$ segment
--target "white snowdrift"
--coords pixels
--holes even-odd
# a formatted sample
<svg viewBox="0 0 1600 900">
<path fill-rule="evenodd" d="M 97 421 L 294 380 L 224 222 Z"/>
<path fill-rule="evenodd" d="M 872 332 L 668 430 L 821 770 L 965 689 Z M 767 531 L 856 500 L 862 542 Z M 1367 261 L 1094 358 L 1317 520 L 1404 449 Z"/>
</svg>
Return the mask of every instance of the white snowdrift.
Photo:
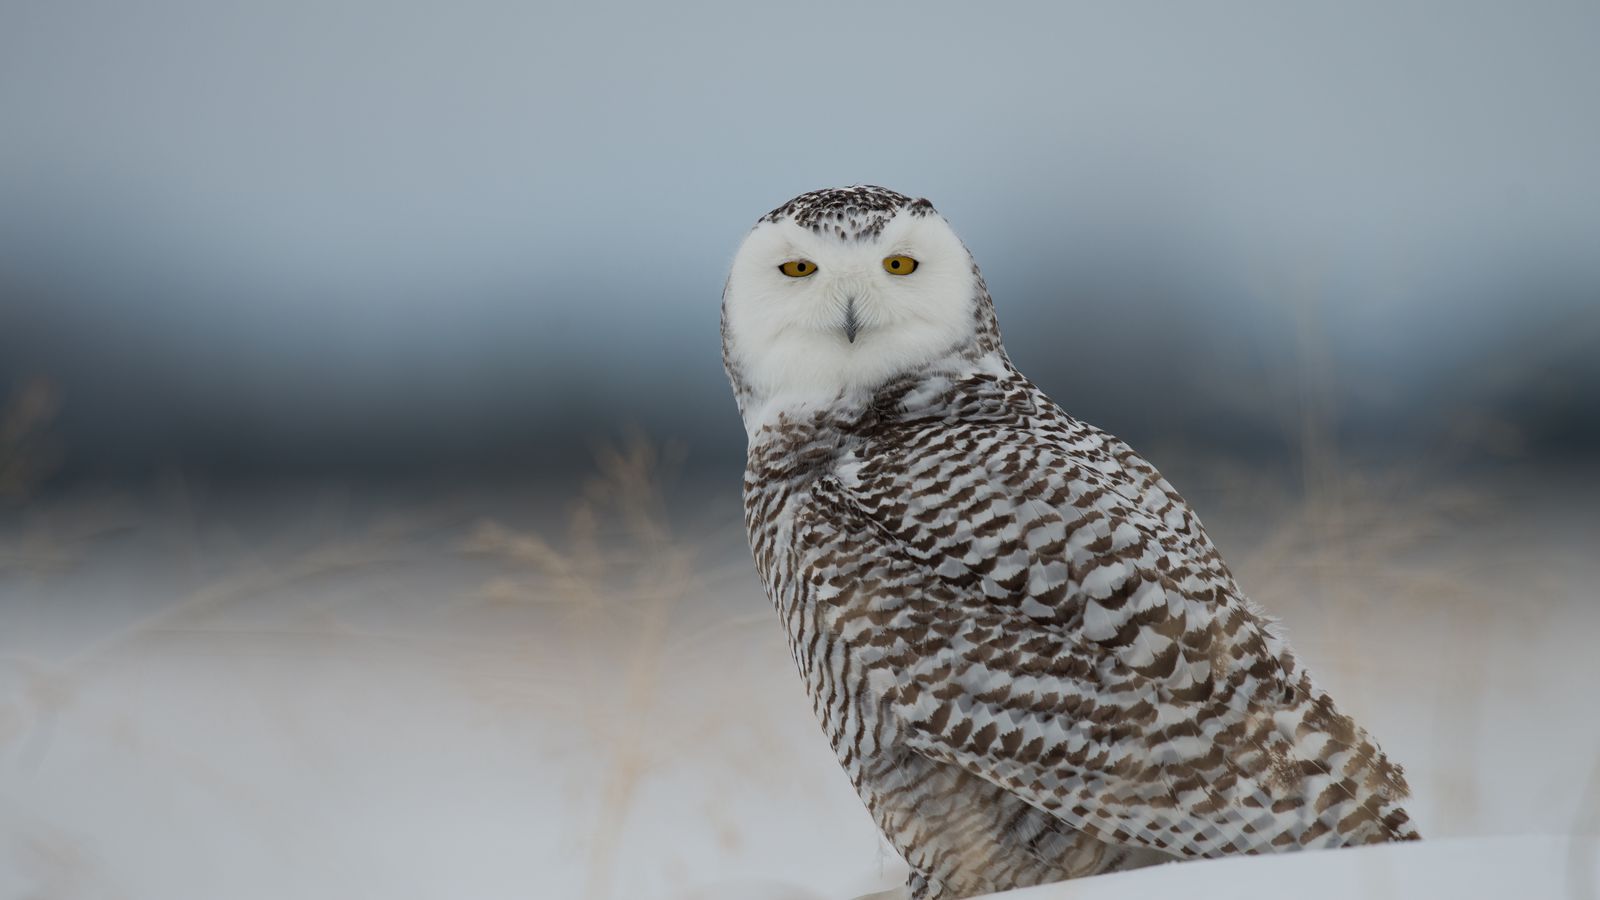
<svg viewBox="0 0 1600 900">
<path fill-rule="evenodd" d="M 1517 836 L 1448 839 L 1337 850 L 1187 862 L 990 895 L 1005 900 L 1118 900 L 1149 897 L 1220 898 L 1239 900 L 1292 897 L 1301 900 L 1364 898 L 1477 898 L 1600 897 L 1600 837 Z"/>
</svg>

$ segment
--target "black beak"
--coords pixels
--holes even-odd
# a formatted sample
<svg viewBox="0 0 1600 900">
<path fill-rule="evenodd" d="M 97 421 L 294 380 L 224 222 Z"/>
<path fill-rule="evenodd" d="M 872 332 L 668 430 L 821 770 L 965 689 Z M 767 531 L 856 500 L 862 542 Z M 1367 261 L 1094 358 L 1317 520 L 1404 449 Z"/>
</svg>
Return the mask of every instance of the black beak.
<svg viewBox="0 0 1600 900">
<path fill-rule="evenodd" d="M 855 306 L 855 298 L 851 297 L 847 302 L 847 306 L 845 316 L 844 329 L 847 339 L 850 343 L 854 342 L 859 330 L 859 322 L 856 315 Z"/>
</svg>

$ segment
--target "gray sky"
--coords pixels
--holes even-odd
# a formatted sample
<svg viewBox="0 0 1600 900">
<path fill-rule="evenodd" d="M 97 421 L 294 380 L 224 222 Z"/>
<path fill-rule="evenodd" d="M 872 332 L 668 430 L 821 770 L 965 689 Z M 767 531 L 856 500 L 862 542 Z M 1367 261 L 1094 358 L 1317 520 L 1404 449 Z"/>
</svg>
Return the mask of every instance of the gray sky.
<svg viewBox="0 0 1600 900">
<path fill-rule="evenodd" d="M 1182 418 L 1203 406 L 1254 420 L 1266 386 L 1304 368 L 1306 346 L 1323 347 L 1351 417 L 1383 422 L 1475 390 L 1502 404 L 1537 388 L 1508 384 L 1542 359 L 1582 356 L 1600 294 L 1599 4 L 1587 3 L 838 4 L 582 4 L 299 2 L 8 2 L 0 12 L 0 378 L 51 373 L 65 390 L 61 434 L 76 463 L 272 465 L 300 460 L 463 460 L 571 441 L 634 420 L 724 452 L 740 435 L 717 359 L 717 294 L 736 242 L 757 216 L 803 189 L 868 181 L 931 198 L 973 248 L 995 293 L 1013 357 L 1074 411 L 1135 435 L 1194 426 Z"/>
</svg>

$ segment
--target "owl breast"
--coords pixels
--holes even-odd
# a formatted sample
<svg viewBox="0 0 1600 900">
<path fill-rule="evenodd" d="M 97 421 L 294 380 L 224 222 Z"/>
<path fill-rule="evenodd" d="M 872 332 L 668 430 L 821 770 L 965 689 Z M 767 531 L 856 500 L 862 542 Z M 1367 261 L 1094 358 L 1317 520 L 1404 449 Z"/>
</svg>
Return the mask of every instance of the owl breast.
<svg viewBox="0 0 1600 900">
<path fill-rule="evenodd" d="M 891 655 L 911 651 L 902 639 L 908 607 L 905 593 L 878 582 L 876 548 L 856 535 L 867 523 L 853 521 L 849 510 L 829 498 L 835 485 L 858 478 L 874 444 L 905 423 L 897 416 L 887 421 L 881 411 L 843 417 L 820 414 L 809 420 L 783 420 L 751 448 L 745 481 L 745 522 L 759 573 L 785 629 L 790 649 L 818 720 L 843 769 L 884 836 L 914 870 L 910 896 L 917 899 L 964 897 L 1169 860 L 1168 854 L 1112 846 L 1074 829 L 1010 792 L 955 765 L 930 759 L 907 747 L 900 720 L 888 706 L 898 687 L 883 676 L 890 668 L 861 665 L 862 660 L 892 662 Z M 929 472 L 954 462 L 956 446 L 930 447 L 920 457 Z M 917 395 L 897 392 L 896 408 Z"/>
</svg>

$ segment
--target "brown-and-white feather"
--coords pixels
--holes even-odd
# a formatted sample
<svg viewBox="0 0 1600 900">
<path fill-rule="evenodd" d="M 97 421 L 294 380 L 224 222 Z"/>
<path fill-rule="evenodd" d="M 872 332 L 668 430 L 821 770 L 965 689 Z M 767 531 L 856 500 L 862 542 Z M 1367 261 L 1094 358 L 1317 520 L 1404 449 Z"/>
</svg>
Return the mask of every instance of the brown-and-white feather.
<svg viewBox="0 0 1600 900">
<path fill-rule="evenodd" d="M 1310 678 L 1271 623 L 1246 599 L 1191 509 L 1157 471 L 1123 442 L 1067 415 L 1014 368 L 1004 353 L 989 294 L 967 252 L 930 205 L 880 188 L 850 188 L 803 195 L 763 218 L 741 250 L 724 297 L 724 357 L 750 436 L 745 484 L 746 520 L 753 554 L 827 738 L 884 834 L 911 866 L 913 898 L 958 897 L 1175 859 L 1412 839 L 1401 770 Z M 860 341 L 831 332 L 828 314 L 872 302 L 880 289 L 886 298 Z M 814 257 L 817 282 L 796 291 L 760 271 L 801 253 Z M 933 276 L 921 283 L 872 273 L 875 258 L 912 251 Z"/>
</svg>

